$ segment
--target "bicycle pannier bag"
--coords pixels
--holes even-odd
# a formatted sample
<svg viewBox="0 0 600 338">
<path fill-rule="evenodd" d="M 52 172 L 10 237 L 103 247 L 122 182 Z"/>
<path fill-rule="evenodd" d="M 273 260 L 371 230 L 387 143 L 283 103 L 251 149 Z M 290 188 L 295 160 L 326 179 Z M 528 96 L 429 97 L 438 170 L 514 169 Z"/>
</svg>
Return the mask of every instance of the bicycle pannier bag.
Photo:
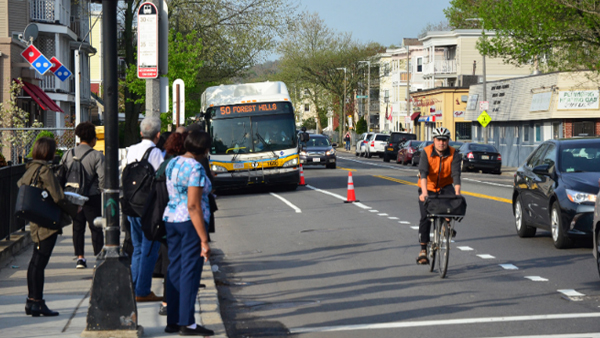
<svg viewBox="0 0 600 338">
<path fill-rule="evenodd" d="M 437 196 L 429 196 L 426 203 L 426 209 L 428 214 L 445 215 L 454 216 L 458 216 L 463 217 L 466 213 L 466 208 L 467 206 L 466 201 L 463 196 L 445 195 L 439 195 Z"/>
<path fill-rule="evenodd" d="M 34 223 L 40 226 L 54 230 L 61 230 L 61 210 L 46 190 L 36 187 L 41 165 L 34 175 L 34 181 L 29 185 L 25 184 L 19 187 L 15 208 L 15 217 L 26 220 Z"/>
</svg>

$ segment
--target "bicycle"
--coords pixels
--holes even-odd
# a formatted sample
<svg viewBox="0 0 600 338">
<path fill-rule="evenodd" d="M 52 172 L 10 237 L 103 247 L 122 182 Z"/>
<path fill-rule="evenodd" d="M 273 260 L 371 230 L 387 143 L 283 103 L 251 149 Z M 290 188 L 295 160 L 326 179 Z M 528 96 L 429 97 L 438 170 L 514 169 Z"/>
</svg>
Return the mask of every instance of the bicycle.
<svg viewBox="0 0 600 338">
<path fill-rule="evenodd" d="M 453 226 L 456 221 L 460 222 L 463 218 L 466 210 L 466 204 L 462 196 L 446 195 L 448 196 L 439 195 L 435 197 L 429 197 L 426 202 L 428 212 L 427 217 L 431 219 L 432 225 L 430 232 L 430 241 L 427 245 L 427 256 L 429 260 L 429 271 L 433 272 L 437 257 L 438 259 L 438 271 L 441 278 L 445 278 L 447 273 L 449 258 L 451 238 L 453 237 L 454 231 Z M 449 203 L 452 204 L 451 200 L 460 201 L 457 206 L 455 201 L 453 206 L 444 205 Z M 431 202 L 436 200 L 440 201 L 431 206 Z"/>
</svg>

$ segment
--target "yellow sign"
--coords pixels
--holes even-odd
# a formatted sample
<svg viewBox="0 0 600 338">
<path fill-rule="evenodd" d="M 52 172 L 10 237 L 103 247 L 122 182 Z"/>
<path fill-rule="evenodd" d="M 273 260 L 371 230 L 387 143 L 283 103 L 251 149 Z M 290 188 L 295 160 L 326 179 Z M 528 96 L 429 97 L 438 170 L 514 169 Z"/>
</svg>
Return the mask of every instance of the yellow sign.
<svg viewBox="0 0 600 338">
<path fill-rule="evenodd" d="M 487 114 L 488 113 L 484 110 L 479 116 L 477 119 L 484 128 L 491 122 L 491 117 Z"/>
</svg>

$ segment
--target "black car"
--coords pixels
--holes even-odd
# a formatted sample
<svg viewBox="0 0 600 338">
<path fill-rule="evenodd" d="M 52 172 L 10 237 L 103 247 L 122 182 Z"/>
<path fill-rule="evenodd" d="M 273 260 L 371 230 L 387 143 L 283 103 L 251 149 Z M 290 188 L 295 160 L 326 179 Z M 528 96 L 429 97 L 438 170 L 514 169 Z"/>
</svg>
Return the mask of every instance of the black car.
<svg viewBox="0 0 600 338">
<path fill-rule="evenodd" d="M 301 164 L 305 166 L 312 165 L 324 165 L 328 168 L 332 169 L 336 169 L 336 154 L 335 147 L 337 147 L 336 143 L 331 144 L 327 136 L 316 134 L 310 134 L 308 142 L 299 144 L 301 148 L 299 154 Z"/>
<path fill-rule="evenodd" d="M 470 143 L 465 143 L 458 149 L 461 157 L 461 169 L 463 172 L 470 171 L 476 171 L 480 170 L 485 173 L 489 172 L 501 175 L 502 159 L 501 155 L 494 146 L 486 144 Z"/>
<path fill-rule="evenodd" d="M 398 150 L 402 147 L 405 142 L 411 140 L 417 140 L 417 135 L 413 134 L 401 132 L 392 132 L 384 150 L 383 159 L 386 162 L 390 162 L 391 159 L 395 160 L 397 157 Z"/>
<path fill-rule="evenodd" d="M 433 141 L 423 141 L 418 147 L 414 154 L 413 155 L 411 161 L 411 165 L 414 166 L 418 166 L 418 165 L 420 161 L 420 156 L 423 149 L 425 147 L 433 143 Z"/>
<path fill-rule="evenodd" d="M 513 209 L 517 234 L 521 237 L 530 237 L 535 235 L 537 227 L 551 231 L 553 242 L 556 248 L 565 248 L 570 246 L 574 237 L 591 237 L 593 233 L 593 215 L 596 196 L 599 192 L 598 181 L 600 177 L 600 138 L 586 138 L 584 139 L 570 139 L 550 140 L 543 143 L 529 155 L 525 163 L 518 168 L 514 178 Z"/>
</svg>

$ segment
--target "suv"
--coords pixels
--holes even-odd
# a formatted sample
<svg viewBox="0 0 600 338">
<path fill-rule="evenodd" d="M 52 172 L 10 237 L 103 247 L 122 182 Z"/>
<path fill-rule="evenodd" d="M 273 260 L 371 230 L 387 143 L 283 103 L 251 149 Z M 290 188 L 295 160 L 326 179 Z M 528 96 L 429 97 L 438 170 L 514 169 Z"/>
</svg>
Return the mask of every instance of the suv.
<svg viewBox="0 0 600 338">
<path fill-rule="evenodd" d="M 366 153 L 366 143 L 373 133 L 369 133 L 365 132 L 358 137 L 356 145 L 355 155 L 358 156 L 363 156 L 363 153 L 367 154 Z"/>
<path fill-rule="evenodd" d="M 386 162 L 390 162 L 391 159 L 396 159 L 398 151 L 403 145 L 404 142 L 411 140 L 416 140 L 417 138 L 415 134 L 406 133 L 402 132 L 392 132 L 389 139 L 388 143 L 385 148 L 383 156 L 383 160 Z"/>
<path fill-rule="evenodd" d="M 387 134 L 375 133 L 367 140 L 366 147 L 366 157 L 370 158 L 374 155 L 378 155 L 379 157 L 383 157 L 384 152 L 390 137 L 391 136 Z"/>
</svg>

